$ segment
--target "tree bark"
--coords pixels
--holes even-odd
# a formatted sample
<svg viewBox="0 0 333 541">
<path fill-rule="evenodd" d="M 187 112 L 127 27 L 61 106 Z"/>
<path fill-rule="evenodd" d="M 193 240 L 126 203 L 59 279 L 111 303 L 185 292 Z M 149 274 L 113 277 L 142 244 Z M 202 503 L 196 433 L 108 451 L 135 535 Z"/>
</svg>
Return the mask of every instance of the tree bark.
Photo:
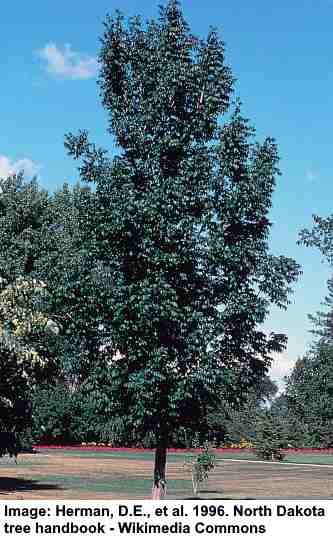
<svg viewBox="0 0 333 541">
<path fill-rule="evenodd" d="M 167 447 L 167 443 L 166 438 L 161 438 L 161 439 L 155 451 L 154 477 L 154 481 L 152 491 L 152 499 L 163 499 L 166 495 L 166 467 Z"/>
</svg>

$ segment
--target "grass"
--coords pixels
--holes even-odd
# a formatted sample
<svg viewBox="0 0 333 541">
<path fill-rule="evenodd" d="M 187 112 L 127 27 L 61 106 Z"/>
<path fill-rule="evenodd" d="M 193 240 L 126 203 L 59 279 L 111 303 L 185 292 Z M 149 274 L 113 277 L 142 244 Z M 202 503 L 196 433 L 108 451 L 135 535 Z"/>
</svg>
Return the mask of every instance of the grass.
<svg viewBox="0 0 333 541">
<path fill-rule="evenodd" d="M 118 451 L 114 452 L 110 451 L 83 451 L 77 450 L 73 451 L 69 450 L 56 450 L 52 449 L 52 453 L 56 454 L 59 453 L 68 456 L 76 456 L 95 459 L 100 458 L 113 460 L 117 459 L 140 460 L 153 461 L 154 453 L 150 451 L 137 451 L 133 452 L 127 451 Z M 287 454 L 283 462 L 297 464 L 296 463 L 326 465 L 333 465 L 333 454 L 315 453 L 312 454 L 299 452 L 294 454 L 292 453 Z M 217 459 L 218 461 L 226 459 L 259 461 L 260 459 L 252 452 L 243 452 L 239 453 L 231 452 L 224 452 L 223 454 L 217 453 Z M 192 453 L 185 452 L 183 453 L 168 453 L 167 461 L 170 463 L 184 462 L 186 456 L 190 455 Z"/>
<path fill-rule="evenodd" d="M 293 454 L 291 453 L 287 454 L 282 462 L 287 463 L 294 464 L 333 465 L 333 454 L 315 453 L 310 454 L 308 453 L 298 453 Z M 254 453 L 230 454 L 226 453 L 222 455 L 218 455 L 218 461 L 225 459 L 260 461 L 261 460 Z"/>
<path fill-rule="evenodd" d="M 110 451 L 83 451 L 77 450 L 73 451 L 67 450 L 57 450 L 51 449 L 50 453 L 54 454 L 58 453 L 62 455 L 75 457 L 76 456 L 87 458 L 91 458 L 116 459 L 120 459 L 143 460 L 152 461 L 154 458 L 154 453 L 149 451 L 137 451 L 133 452 L 119 451 L 114 452 Z M 168 462 L 180 462 L 184 461 L 185 454 L 181 453 L 168 453 Z M 43 451 L 43 453 L 47 453 L 50 451 Z"/>
<path fill-rule="evenodd" d="M 95 492 L 127 494 L 133 493 L 134 495 L 149 494 L 152 486 L 152 478 L 112 478 L 108 477 L 96 479 L 86 476 L 58 475 L 60 474 L 37 475 L 33 474 L 33 481 L 43 484 L 44 483 L 53 484 L 66 490 L 74 490 L 78 492 L 84 491 Z M 168 481 L 168 491 L 171 492 L 191 493 L 191 481 L 186 479 L 174 479 Z"/>
<path fill-rule="evenodd" d="M 290 454 L 285 457 L 284 462 L 291 463 L 313 464 L 324 465 L 333 465 L 333 454 L 304 454 L 298 453 L 294 455 Z"/>
<path fill-rule="evenodd" d="M 6 459 L 0 464 L 0 468 L 3 478 L 2 495 L 16 490 L 30 492 L 38 491 L 46 497 L 51 497 L 55 490 L 61 493 L 63 498 L 71 497 L 75 494 L 79 497 L 86 497 L 87 493 L 97 497 L 116 498 L 140 498 L 149 496 L 152 484 L 151 474 L 153 463 L 153 453 L 149 451 L 130 452 L 126 451 L 87 451 L 83 450 L 63 451 L 51 449 L 43 451 L 33 457 L 26 457 L 17 467 Z M 294 476 L 302 484 L 307 478 L 310 484 L 312 479 L 317 483 L 316 492 L 320 493 L 322 480 L 326 480 L 328 472 L 321 468 L 303 468 L 284 467 L 278 463 L 273 463 L 270 468 L 261 464 L 253 452 L 231 453 L 217 453 L 217 468 L 209 477 L 208 483 L 199 494 L 201 498 L 217 499 L 242 495 L 248 497 L 248 493 L 243 488 L 240 478 L 251 484 L 254 476 L 266 483 L 267 495 L 274 494 L 274 482 L 271 487 L 271 475 L 286 478 L 286 495 L 294 494 Z M 168 479 L 168 497 L 172 499 L 191 498 L 192 490 L 189 472 L 182 467 L 186 455 L 191 453 L 169 453 L 168 462 L 175 464 L 171 469 L 173 479 Z M 333 465 L 333 455 L 320 453 L 306 454 L 296 453 L 286 455 L 285 464 Z M 249 460 L 259 463 L 247 466 L 243 463 Z M 242 460 L 243 464 L 231 461 L 230 459 Z M 249 493 L 253 497 L 251 487 Z M 9 470 L 4 474 L 5 469 Z"/>
</svg>

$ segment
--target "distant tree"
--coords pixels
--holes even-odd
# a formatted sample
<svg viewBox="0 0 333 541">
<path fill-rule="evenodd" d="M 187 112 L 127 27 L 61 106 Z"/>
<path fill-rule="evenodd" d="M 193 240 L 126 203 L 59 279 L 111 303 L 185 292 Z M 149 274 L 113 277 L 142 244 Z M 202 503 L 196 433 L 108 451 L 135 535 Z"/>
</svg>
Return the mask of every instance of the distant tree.
<svg viewBox="0 0 333 541">
<path fill-rule="evenodd" d="M 255 452 L 260 459 L 267 460 L 283 460 L 284 456 L 283 450 L 286 445 L 287 438 L 284 424 L 280 422 L 278 418 L 272 414 L 272 412 L 268 410 L 264 410 L 257 414 L 256 418 L 255 433 L 255 437 L 253 441 L 255 448 Z"/>
<path fill-rule="evenodd" d="M 304 444 L 312 446 L 329 447 L 333 445 L 333 347 L 327 344 L 321 344 L 317 349 L 309 353 L 302 358 L 298 360 L 287 382 L 285 394 L 287 402 L 287 417 L 294 426 L 302 427 L 303 432 Z"/>
<path fill-rule="evenodd" d="M 316 343 L 319 342 L 319 344 L 327 343 L 333 345 L 333 278 L 331 278 L 327 281 L 328 289 L 328 293 L 325 297 L 324 302 L 320 303 L 324 306 L 327 307 L 327 311 L 318 311 L 313 315 L 308 316 L 314 327 L 311 332 L 315 335 L 316 339 Z"/>
<path fill-rule="evenodd" d="M 320 251 L 329 264 L 333 267 L 333 215 L 327 218 L 323 218 L 313 214 L 314 225 L 312 230 L 304 229 L 300 232 L 298 244 L 302 244 L 309 247 L 315 247 Z M 333 344 L 333 278 L 331 277 L 327 282 L 328 288 L 328 292 L 322 304 L 327 310 L 318 311 L 313 315 L 308 316 L 314 327 L 311 331 L 316 337 L 313 347 L 316 347 L 317 343 L 321 344 L 326 343 Z"/>
<path fill-rule="evenodd" d="M 3 278 L 0 284 L 0 416 L 0 422 L 6 429 L 23 426 L 27 423 L 31 411 L 29 398 L 31 386 L 40 378 L 45 371 L 45 367 L 48 361 L 43 343 L 49 331 L 51 321 L 43 309 L 43 303 L 45 295 L 45 284 L 36 280 L 30 280 L 21 278 L 8 285 Z"/>
<path fill-rule="evenodd" d="M 254 131 L 242 116 L 239 103 L 231 109 L 233 79 L 224 57 L 224 46 L 215 30 L 210 31 L 206 41 L 192 35 L 177 2 L 173 0 L 161 9 L 159 21 L 151 20 L 145 29 L 139 17 L 130 19 L 127 25 L 120 13 L 106 19 L 100 59 L 100 88 L 103 105 L 109 116 L 109 130 L 114 136 L 121 153 L 110 160 L 105 152 L 89 142 L 86 131 L 66 136 L 66 146 L 71 156 L 83 160 L 80 170 L 81 180 L 96 183 L 96 205 L 81 227 L 85 230 L 82 249 L 93 267 L 100 265 L 99 281 L 103 274 L 108 277 L 98 289 L 87 278 L 85 299 L 80 292 L 80 309 L 95 319 L 94 330 L 101 324 L 107 340 L 112 371 L 114 427 L 125 432 L 135 430 L 138 439 L 153 431 L 156 442 L 153 497 L 163 497 L 166 484 L 166 454 L 176 428 L 183 425 L 194 432 L 199 419 L 206 418 L 208 408 L 220 402 L 219 390 L 223 385 L 226 401 L 237 401 L 245 390 L 265 374 L 273 351 L 282 351 L 286 342 L 285 335 L 273 333 L 269 336 L 258 330 L 273 303 L 282 308 L 287 306 L 290 285 L 299 275 L 299 266 L 285 256 L 275 257 L 269 253 L 267 241 L 270 225 L 268 218 L 277 170 L 277 148 L 270 137 L 261 145 L 252 141 Z M 76 302 L 74 283 L 68 285 Z M 218 121 L 227 114 L 224 126 Z"/>
<path fill-rule="evenodd" d="M 278 390 L 277 386 L 267 374 L 245 393 L 243 395 L 242 403 L 237 405 L 223 400 L 224 394 L 222 389 L 221 392 L 222 399 L 220 405 L 210 409 L 207 416 L 208 434 L 210 438 L 220 443 L 239 443 L 242 439 L 251 442 L 255 435 L 256 414 L 262 411 L 272 401 Z M 202 439 L 204 442 L 205 434 Z"/>
<path fill-rule="evenodd" d="M 300 232 L 299 237 L 298 244 L 303 244 L 309 247 L 314 247 L 318 249 L 331 265 L 333 265 L 333 214 L 327 218 L 323 218 L 317 215 L 313 215 L 314 227 L 310 230 L 305 228 Z"/>
<path fill-rule="evenodd" d="M 49 195 L 47 191 L 40 188 L 36 179 L 29 182 L 25 181 L 23 173 L 0 180 L 0 276 L 9 283 L 20 277 L 33 277 L 36 261 L 44 251 L 44 244 L 43 227 L 47 219 Z"/>
<path fill-rule="evenodd" d="M 31 429 L 32 436 L 35 441 L 62 444 L 77 442 L 77 438 L 73 428 L 76 410 L 75 396 L 65 384 L 52 382 L 52 384 L 41 384 L 34 386 L 31 396 L 33 407 L 33 417 Z"/>
<path fill-rule="evenodd" d="M 40 277 L 47 281 L 50 292 L 50 311 L 61 329 L 56 352 L 61 369 L 61 375 L 71 387 L 79 386 L 89 374 L 97 359 L 104 339 L 101 324 L 103 320 L 97 299 L 103 300 L 104 275 L 102 265 L 96 261 L 96 257 L 92 248 L 95 237 L 93 221 L 95 214 L 95 197 L 90 188 L 77 185 L 72 189 L 65 183 L 63 188 L 50 197 L 48 220 L 45 230 L 44 251 L 36 266 L 36 271 Z"/>
</svg>

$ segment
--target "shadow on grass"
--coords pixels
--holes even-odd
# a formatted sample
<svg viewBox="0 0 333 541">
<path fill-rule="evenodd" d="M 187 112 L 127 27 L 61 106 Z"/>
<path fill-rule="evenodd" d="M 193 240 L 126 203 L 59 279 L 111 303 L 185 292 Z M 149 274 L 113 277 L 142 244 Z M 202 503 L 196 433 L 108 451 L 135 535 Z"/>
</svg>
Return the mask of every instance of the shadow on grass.
<svg viewBox="0 0 333 541">
<path fill-rule="evenodd" d="M 57 484 L 42 483 L 32 480 L 28 479 L 5 477 L 0 477 L 0 494 L 4 494 L 10 492 L 22 491 L 45 490 L 55 490 L 59 488 Z"/>
<path fill-rule="evenodd" d="M 195 497 L 193 496 L 185 498 L 183 499 L 190 500 L 204 500 L 207 498 L 203 497 L 200 497 L 200 495 L 210 495 L 212 496 L 208 499 L 217 500 L 236 500 L 240 498 L 232 497 L 223 497 L 221 491 L 215 490 L 210 490 L 206 489 L 208 490 L 200 490 L 198 494 L 200 494 L 199 495 Z M 242 498 L 240 499 L 249 500 L 255 500 L 255 498 L 249 497 L 245 497 L 247 498 Z"/>
</svg>

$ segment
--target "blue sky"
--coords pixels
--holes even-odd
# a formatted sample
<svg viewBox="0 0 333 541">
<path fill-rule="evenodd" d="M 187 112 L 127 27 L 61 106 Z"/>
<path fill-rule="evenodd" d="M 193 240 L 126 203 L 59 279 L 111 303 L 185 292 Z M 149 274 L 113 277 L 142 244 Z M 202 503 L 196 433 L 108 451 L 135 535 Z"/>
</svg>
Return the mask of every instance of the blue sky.
<svg viewBox="0 0 333 541">
<path fill-rule="evenodd" d="M 272 376 L 280 382 L 298 356 L 303 354 L 311 338 L 307 314 L 318 310 L 325 294 L 329 268 L 315 250 L 297 246 L 296 242 L 300 229 L 311 226 L 313 213 L 326 216 L 331 213 L 332 181 L 331 148 L 332 95 L 333 81 L 332 59 L 333 55 L 332 40 L 333 0 L 302 0 L 271 2 L 260 0 L 233 0 L 215 1 L 183 0 L 182 5 L 185 16 L 196 35 L 205 36 L 210 25 L 217 26 L 226 44 L 227 59 L 237 80 L 236 93 L 243 101 L 243 109 L 257 130 L 258 140 L 272 135 L 277 141 L 281 158 L 280 167 L 282 171 L 273 200 L 271 248 L 274 253 L 292 256 L 302 265 L 303 274 L 296 286 L 291 305 L 286 312 L 273 309 L 264 329 L 287 333 L 289 339 L 288 350 L 273 363 Z M 67 157 L 63 145 L 64 133 L 88 128 L 92 140 L 112 150 L 112 141 L 106 134 L 106 117 L 99 103 L 96 81 L 96 60 L 104 16 L 118 8 L 127 15 L 141 14 L 145 19 L 158 15 L 157 2 L 126 0 L 96 0 L 92 2 L 65 1 L 49 2 L 36 0 L 19 4 L 4 2 L 1 12 L 0 63 L 2 67 L 0 113 L 0 176 L 23 167 L 29 175 L 37 172 L 42 185 L 51 190 L 61 186 L 65 180 L 74 183 L 78 178 L 74 163 Z"/>
</svg>

